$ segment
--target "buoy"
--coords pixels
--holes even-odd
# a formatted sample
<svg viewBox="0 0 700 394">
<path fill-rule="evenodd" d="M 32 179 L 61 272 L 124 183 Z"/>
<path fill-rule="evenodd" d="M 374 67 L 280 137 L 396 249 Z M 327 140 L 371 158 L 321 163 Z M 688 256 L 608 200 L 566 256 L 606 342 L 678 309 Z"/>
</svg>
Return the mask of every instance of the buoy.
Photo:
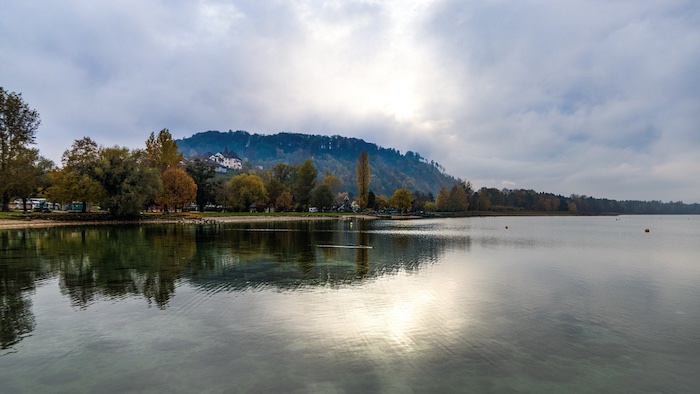
<svg viewBox="0 0 700 394">
<path fill-rule="evenodd" d="M 650 231 L 649 227 L 648 229 L 647 227 L 645 230 L 646 233 L 649 233 Z"/>
</svg>

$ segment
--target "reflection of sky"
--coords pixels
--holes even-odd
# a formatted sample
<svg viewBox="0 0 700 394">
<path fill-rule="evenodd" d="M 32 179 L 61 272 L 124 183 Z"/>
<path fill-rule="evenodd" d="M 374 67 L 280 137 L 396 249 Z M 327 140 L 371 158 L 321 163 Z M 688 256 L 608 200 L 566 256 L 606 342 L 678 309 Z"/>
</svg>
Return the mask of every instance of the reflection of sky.
<svg viewBox="0 0 700 394">
<path fill-rule="evenodd" d="M 297 299 L 290 297 L 277 300 L 272 304 L 262 305 L 266 312 L 283 320 L 291 318 L 286 311 L 302 308 L 295 316 L 306 323 L 296 321 L 286 327 L 299 335 L 325 338 L 331 348 L 351 346 L 363 348 L 368 344 L 373 357 L 383 358 L 384 352 L 409 352 L 424 349 L 425 340 L 438 334 L 446 342 L 455 340 L 467 323 L 465 316 L 466 311 L 460 305 L 466 296 L 463 288 L 457 291 L 458 283 L 443 272 L 435 272 L 428 277 L 421 275 L 403 273 L 382 278 L 357 289 L 343 289 L 333 293 L 325 292 L 305 294 L 301 303 Z M 445 311 L 460 311 L 453 316 Z M 309 321 L 306 316 L 313 316 Z"/>
<path fill-rule="evenodd" d="M 672 231 L 650 239 L 634 218 L 622 217 L 622 225 L 614 218 L 595 218 L 596 227 L 584 223 L 591 220 L 558 218 L 572 226 L 547 228 L 552 219 L 488 219 L 486 227 L 479 227 L 479 223 L 471 227 L 472 247 L 467 251 L 455 244 L 447 244 L 437 264 L 427 266 L 416 272 L 403 272 L 379 278 L 358 288 L 311 292 L 297 297 L 285 297 L 260 305 L 273 320 L 288 321 L 283 327 L 306 340 L 323 343 L 331 349 L 350 348 L 367 352 L 367 357 L 377 360 L 387 360 L 397 354 L 412 354 L 419 359 L 430 356 L 438 349 L 482 348 L 486 356 L 492 356 L 489 342 L 496 341 L 516 352 L 541 351 L 543 346 L 556 354 L 573 345 L 571 357 L 578 353 L 585 358 L 607 357 L 611 363 L 625 352 L 617 345 L 636 346 L 635 340 L 670 343 L 654 337 L 660 330 L 676 331 L 674 324 L 687 326 L 698 317 L 687 320 L 684 315 L 699 311 L 691 301 L 697 292 L 689 287 L 688 271 L 669 273 L 659 255 L 660 242 L 666 242 L 675 230 L 670 225 L 657 232 Z M 685 248 L 684 261 L 693 257 Z M 455 230 L 451 229 L 444 233 L 453 238 Z M 691 269 L 693 279 L 698 279 L 697 270 Z M 494 232 L 504 233 L 492 242 Z M 289 310 L 299 310 L 298 314 L 290 316 Z M 399 228 L 400 235 L 410 230 Z M 511 223 L 506 231 L 504 222 Z"/>
</svg>

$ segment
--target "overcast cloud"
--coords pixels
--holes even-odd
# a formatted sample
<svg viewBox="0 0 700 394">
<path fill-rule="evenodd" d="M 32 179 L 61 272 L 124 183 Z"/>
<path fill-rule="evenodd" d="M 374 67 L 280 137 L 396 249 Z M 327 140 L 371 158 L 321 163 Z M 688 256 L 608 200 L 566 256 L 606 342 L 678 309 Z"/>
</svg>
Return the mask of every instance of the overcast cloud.
<svg viewBox="0 0 700 394">
<path fill-rule="evenodd" d="M 355 137 L 403 151 L 412 150 L 443 165 L 449 173 L 483 187 L 529 188 L 566 195 L 575 194 L 624 199 L 700 202 L 700 4 L 696 0 L 476 1 L 449 0 L 327 1 L 176 1 L 0 0 L 0 87 L 23 94 L 25 101 L 42 115 L 37 145 L 43 154 L 59 163 L 61 154 L 76 139 L 88 135 L 104 146 L 142 147 L 149 133 L 168 127 L 177 139 L 205 130 L 246 130 L 252 133 L 271 134 L 283 131 Z"/>
</svg>

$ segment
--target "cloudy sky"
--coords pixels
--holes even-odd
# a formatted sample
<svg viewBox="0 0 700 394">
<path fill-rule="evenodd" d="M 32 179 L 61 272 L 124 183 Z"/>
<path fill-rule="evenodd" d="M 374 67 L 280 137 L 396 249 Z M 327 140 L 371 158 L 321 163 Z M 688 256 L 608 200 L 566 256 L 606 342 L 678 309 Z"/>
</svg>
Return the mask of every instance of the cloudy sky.
<svg viewBox="0 0 700 394">
<path fill-rule="evenodd" d="M 700 3 L 696 0 L 522 0 L 502 1 L 426 0 L 286 1 L 142 0 L 104 1 L 80 0 L 0 0 L 0 87 L 23 94 L 24 100 L 42 115 L 37 144 L 43 154 L 57 162 L 74 140 L 88 135 L 104 146 L 142 147 L 150 132 L 168 128 L 177 139 L 205 130 L 244 130 L 269 135 L 282 131 L 355 137 L 403 151 L 412 150 L 443 165 L 449 173 L 481 187 L 529 188 L 566 195 L 579 194 L 608 198 L 700 202 Z"/>
</svg>

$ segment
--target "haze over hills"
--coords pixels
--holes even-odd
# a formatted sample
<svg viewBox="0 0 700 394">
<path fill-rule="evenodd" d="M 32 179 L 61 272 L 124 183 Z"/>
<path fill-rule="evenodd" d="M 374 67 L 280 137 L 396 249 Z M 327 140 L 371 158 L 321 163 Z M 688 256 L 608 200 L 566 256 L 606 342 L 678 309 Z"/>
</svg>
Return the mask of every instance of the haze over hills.
<svg viewBox="0 0 700 394">
<path fill-rule="evenodd" d="M 391 196 L 396 189 L 401 188 L 437 195 L 442 186 L 450 187 L 459 180 L 445 173 L 443 168 L 437 163 L 422 157 L 417 153 L 409 151 L 404 154 L 392 148 L 384 148 L 361 139 L 338 136 L 311 135 L 285 132 L 272 135 L 251 134 L 245 131 L 205 131 L 176 141 L 180 150 L 187 157 L 194 157 L 227 149 L 236 153 L 240 159 L 254 167 L 270 168 L 279 163 L 283 163 L 297 165 L 308 159 L 312 159 L 321 177 L 328 171 L 343 182 L 343 188 L 353 194 L 357 193 L 355 170 L 358 156 L 362 150 L 369 154 L 371 172 L 370 189 L 376 193 Z"/>
</svg>

